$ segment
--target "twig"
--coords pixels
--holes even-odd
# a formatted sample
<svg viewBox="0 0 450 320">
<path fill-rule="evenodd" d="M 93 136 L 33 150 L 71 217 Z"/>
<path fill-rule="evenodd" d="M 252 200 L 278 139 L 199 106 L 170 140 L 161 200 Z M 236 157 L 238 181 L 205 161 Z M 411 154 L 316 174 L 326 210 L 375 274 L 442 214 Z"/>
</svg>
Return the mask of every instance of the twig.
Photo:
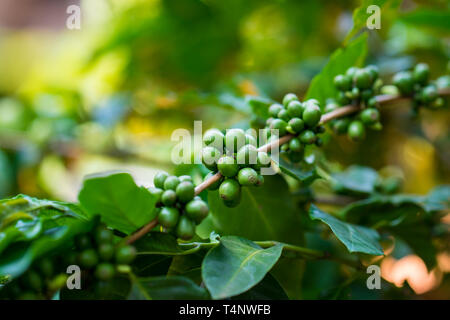
<svg viewBox="0 0 450 320">
<path fill-rule="evenodd" d="M 351 114 L 360 110 L 360 106 L 350 105 L 343 106 L 331 112 L 322 115 L 319 123 L 323 124 L 335 119 Z M 258 151 L 268 152 L 272 149 L 288 142 L 294 137 L 294 135 L 288 134 L 277 140 L 271 142 L 258 148 Z M 195 195 L 199 195 L 203 191 L 216 182 L 223 176 L 218 172 L 201 183 L 195 188 Z M 140 229 L 127 240 L 127 243 L 132 243 L 150 231 L 157 223 L 157 219 L 153 219 L 147 225 Z M 394 95 L 379 95 L 375 97 L 379 104 L 384 104 L 394 102 L 407 101 L 411 99 L 411 98 Z M 450 89 L 439 89 L 439 95 L 450 95 Z"/>
</svg>

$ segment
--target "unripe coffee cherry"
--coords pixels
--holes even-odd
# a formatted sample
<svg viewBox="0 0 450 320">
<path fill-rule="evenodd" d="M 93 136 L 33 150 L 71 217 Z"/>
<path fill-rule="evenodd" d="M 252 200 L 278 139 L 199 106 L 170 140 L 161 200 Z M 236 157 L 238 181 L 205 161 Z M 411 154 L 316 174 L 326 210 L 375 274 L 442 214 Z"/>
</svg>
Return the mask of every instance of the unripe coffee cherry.
<svg viewBox="0 0 450 320">
<path fill-rule="evenodd" d="M 242 195 L 240 192 L 239 195 L 235 198 L 231 200 L 224 200 L 223 202 L 226 207 L 231 208 L 237 207 L 240 203 L 241 201 Z"/>
<path fill-rule="evenodd" d="M 303 120 L 299 118 L 293 118 L 289 121 L 288 126 L 292 129 L 293 133 L 300 133 L 304 128 L 305 124 Z"/>
<path fill-rule="evenodd" d="M 117 249 L 115 257 L 118 264 L 128 264 L 132 262 L 135 258 L 137 254 L 136 250 L 133 246 L 127 245 L 123 246 L 122 246 Z"/>
<path fill-rule="evenodd" d="M 192 182 L 192 177 L 188 175 L 183 175 L 178 177 L 180 182 L 186 182 L 184 181 L 191 182 Z"/>
<path fill-rule="evenodd" d="M 351 122 L 348 128 L 348 135 L 351 140 L 355 141 L 359 141 L 365 138 L 365 129 L 364 125 L 361 121 L 357 120 L 355 120 Z"/>
<path fill-rule="evenodd" d="M 161 197 L 161 202 L 166 206 L 170 206 L 174 205 L 177 199 L 177 195 L 175 191 L 173 190 L 167 190 L 165 191 L 164 191 Z"/>
<path fill-rule="evenodd" d="M 303 150 L 303 146 L 298 138 L 294 138 L 289 141 L 289 149 L 295 152 L 299 152 Z"/>
<path fill-rule="evenodd" d="M 379 68 L 377 66 L 373 65 L 369 65 L 364 68 L 371 74 L 371 76 L 373 81 L 377 79 L 379 76 Z"/>
<path fill-rule="evenodd" d="M 285 107 L 287 107 L 290 102 L 293 101 L 297 100 L 297 101 L 299 100 L 297 96 L 293 93 L 289 93 L 285 95 L 282 102 Z"/>
<path fill-rule="evenodd" d="M 352 85 L 352 78 L 349 76 L 340 74 L 334 77 L 334 84 L 337 89 L 342 91 L 346 91 L 350 89 Z"/>
<path fill-rule="evenodd" d="M 190 182 L 184 181 L 179 184 L 176 189 L 176 195 L 180 202 L 185 203 L 186 203 L 193 199 L 195 195 L 195 188 L 192 182 Z"/>
<path fill-rule="evenodd" d="M 415 82 L 421 84 L 421 85 L 425 85 L 427 83 L 429 76 L 429 67 L 427 64 L 423 63 L 420 63 L 416 65 L 413 72 L 413 78 Z"/>
<path fill-rule="evenodd" d="M 87 249 L 83 251 L 82 251 L 79 256 L 78 258 L 80 266 L 88 269 L 94 267 L 98 262 L 98 256 L 95 250 L 93 249 Z"/>
<path fill-rule="evenodd" d="M 115 274 L 115 270 L 113 265 L 109 263 L 100 263 L 96 268 L 95 272 L 95 276 L 99 279 L 105 281 L 109 280 L 113 278 Z"/>
<path fill-rule="evenodd" d="M 222 199 L 226 201 L 231 201 L 239 197 L 241 192 L 241 188 L 239 184 L 236 180 L 230 179 L 228 179 L 223 182 L 222 183 L 219 188 L 219 194 Z"/>
<path fill-rule="evenodd" d="M 82 235 L 78 235 L 75 239 L 76 246 L 80 249 L 83 249 L 90 248 L 92 244 L 90 237 L 86 234 L 80 234 Z"/>
<path fill-rule="evenodd" d="M 257 141 L 255 137 L 249 134 L 246 134 L 246 142 L 245 140 L 246 145 L 251 145 L 256 147 L 257 145 Z"/>
<path fill-rule="evenodd" d="M 222 156 L 218 161 L 217 166 L 220 173 L 225 177 L 233 177 L 238 173 L 239 167 L 234 158 L 229 156 Z"/>
<path fill-rule="evenodd" d="M 269 167 L 271 163 L 271 159 L 269 155 L 265 152 L 261 152 L 260 150 L 257 155 L 257 161 L 256 168 L 259 169 L 265 167 Z"/>
<path fill-rule="evenodd" d="M 171 228 L 175 226 L 177 224 L 179 216 L 179 212 L 178 209 L 171 207 L 163 207 L 160 212 L 158 216 L 158 221 L 163 227 L 167 228 Z"/>
<path fill-rule="evenodd" d="M 399 90 L 402 94 L 407 95 L 411 94 L 413 92 L 414 88 L 414 80 L 411 72 L 407 71 L 402 71 L 404 72 L 399 72 L 393 76 L 393 83 Z"/>
<path fill-rule="evenodd" d="M 346 133 L 349 125 L 350 124 L 350 120 L 347 118 L 340 118 L 342 119 L 338 119 L 334 120 L 333 125 L 333 129 L 336 133 L 341 134 Z"/>
<path fill-rule="evenodd" d="M 286 130 L 287 124 L 284 120 L 278 119 L 274 119 L 270 125 L 270 128 L 274 130 L 278 130 L 279 135 L 280 137 L 285 135 L 286 134 Z"/>
<path fill-rule="evenodd" d="M 208 215 L 209 209 L 207 205 L 204 201 L 200 200 L 193 200 L 189 202 L 188 202 L 185 207 L 186 213 L 189 218 L 197 223 L 199 223 Z"/>
<path fill-rule="evenodd" d="M 313 104 L 308 104 L 305 109 L 303 113 L 303 120 L 306 124 L 307 126 L 311 128 L 317 125 L 319 122 L 322 114 L 320 109 L 317 105 Z"/>
<path fill-rule="evenodd" d="M 181 216 L 179 220 L 179 222 L 176 227 L 176 233 L 179 238 L 184 240 L 188 240 L 192 238 L 195 234 L 195 226 L 194 222 L 189 219 L 189 218 L 185 216 Z"/>
<path fill-rule="evenodd" d="M 287 106 L 287 112 L 291 118 L 301 118 L 301 117 L 303 113 L 304 107 L 302 103 L 300 101 L 294 100 L 295 101 L 291 101 Z"/>
<path fill-rule="evenodd" d="M 164 189 L 164 183 L 166 179 L 169 175 L 167 172 L 161 171 L 155 175 L 153 182 L 154 180 L 154 186 L 157 188 Z"/>
<path fill-rule="evenodd" d="M 164 189 L 167 190 L 175 190 L 178 185 L 180 182 L 180 180 L 175 176 L 168 176 L 164 182 Z"/>
<path fill-rule="evenodd" d="M 161 197 L 164 191 L 163 189 L 158 188 L 154 187 L 151 187 L 147 189 L 150 193 L 156 197 L 156 203 L 159 203 L 161 201 Z"/>
<path fill-rule="evenodd" d="M 203 137 L 203 141 L 206 146 L 211 145 L 217 148 L 223 148 L 224 136 L 224 134 L 219 130 L 214 128 L 206 131 Z"/>
<path fill-rule="evenodd" d="M 375 124 L 376 123 L 380 120 L 380 115 L 378 110 L 374 108 L 367 108 L 361 112 L 361 120 L 362 120 L 364 124 L 371 125 Z"/>
<path fill-rule="evenodd" d="M 272 104 L 269 108 L 269 113 L 271 117 L 276 118 L 278 114 L 282 109 L 283 111 L 283 106 L 277 103 L 276 104 Z"/>
<path fill-rule="evenodd" d="M 347 77 L 348 75 L 352 80 L 355 74 L 358 69 L 357 67 L 351 67 L 347 69 L 346 73 Z"/>
<path fill-rule="evenodd" d="M 222 153 L 216 148 L 209 146 L 202 149 L 202 161 L 205 166 L 210 170 L 212 171 L 216 171 L 217 169 L 217 162 L 220 157 Z"/>
<path fill-rule="evenodd" d="M 257 158 L 258 152 L 256 147 L 251 145 L 244 145 L 238 152 L 236 156 L 238 166 L 239 165 L 248 165 L 252 164 L 253 165 L 257 163 Z"/>
<path fill-rule="evenodd" d="M 114 256 L 115 251 L 114 246 L 110 243 L 102 243 L 98 248 L 98 254 L 101 260 L 106 261 L 107 261 L 111 260 Z"/>
<path fill-rule="evenodd" d="M 316 140 L 316 136 L 313 131 L 309 130 L 306 130 L 302 132 L 299 137 L 300 141 L 305 144 L 312 144 Z"/>
<path fill-rule="evenodd" d="M 245 137 L 245 132 L 241 129 L 230 129 L 226 131 L 225 140 L 225 145 L 227 149 L 228 150 L 232 153 L 236 153 L 245 143 L 246 138 Z"/>
<path fill-rule="evenodd" d="M 277 116 L 278 118 L 283 120 L 287 122 L 290 120 L 290 117 L 287 111 L 287 110 L 284 109 L 280 111 Z"/>
<path fill-rule="evenodd" d="M 421 92 L 421 100 L 425 103 L 427 104 L 432 102 L 436 99 L 438 98 L 439 94 L 435 85 L 427 85 L 429 86 L 424 87 Z"/>
<path fill-rule="evenodd" d="M 371 87 L 373 82 L 372 83 L 372 78 L 371 74 L 368 70 L 364 69 L 359 69 L 355 72 L 354 77 L 354 81 L 356 86 L 360 89 L 367 89 Z"/>
<path fill-rule="evenodd" d="M 256 171 L 254 169 L 250 168 L 244 168 L 239 171 L 238 176 L 238 181 L 240 185 L 247 186 L 252 186 L 257 184 L 258 180 L 258 175 Z"/>
</svg>

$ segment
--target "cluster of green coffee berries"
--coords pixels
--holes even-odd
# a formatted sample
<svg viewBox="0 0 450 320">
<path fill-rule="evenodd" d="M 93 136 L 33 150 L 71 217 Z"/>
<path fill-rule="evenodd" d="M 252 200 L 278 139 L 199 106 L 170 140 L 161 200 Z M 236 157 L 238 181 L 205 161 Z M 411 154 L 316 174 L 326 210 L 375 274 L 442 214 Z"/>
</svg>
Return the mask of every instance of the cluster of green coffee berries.
<svg viewBox="0 0 450 320">
<path fill-rule="evenodd" d="M 134 247 L 129 245 L 114 244 L 114 234 L 103 226 L 98 226 L 93 232 L 82 234 L 75 236 L 74 247 L 66 253 L 38 259 L 24 274 L 8 283 L 5 286 L 0 292 L 0 298 L 11 299 L 36 300 L 43 299 L 51 299 L 56 292 L 66 286 L 67 276 L 67 267 L 71 265 L 75 265 L 79 266 L 82 272 L 82 287 L 87 290 L 100 284 L 106 283 L 114 278 L 118 273 L 128 271 L 129 265 L 136 257 L 136 251 Z"/>
<path fill-rule="evenodd" d="M 65 261 L 59 257 L 46 258 L 48 257 L 37 260 L 22 276 L 7 283 L 0 291 L 0 299 L 23 300 L 38 300 L 51 299 L 56 292 L 65 286 L 67 278 L 67 276 L 60 267 Z"/>
<path fill-rule="evenodd" d="M 217 129 L 210 129 L 203 135 L 203 141 L 205 146 L 202 150 L 202 162 L 211 171 L 204 179 L 208 179 L 217 172 L 221 172 L 221 178 L 207 189 L 210 190 L 219 190 L 219 194 L 225 205 L 229 207 L 235 207 L 241 202 L 241 186 L 259 186 L 264 183 L 264 179 L 261 173 L 261 169 L 270 166 L 271 162 L 269 155 L 265 152 L 258 151 L 257 147 L 258 143 L 257 137 L 240 129 L 228 129 L 225 134 Z"/>
<path fill-rule="evenodd" d="M 287 143 L 281 146 L 281 151 L 287 154 L 290 160 L 294 162 L 300 162 L 304 157 L 305 146 L 314 144 L 318 146 L 322 145 L 322 141 L 318 134 L 323 133 L 325 128 L 319 124 L 322 114 L 318 101 L 314 99 L 310 99 L 301 103 L 294 93 L 287 93 L 283 99 L 282 104 L 277 103 L 273 104 L 269 107 L 270 118 L 266 120 L 266 128 L 271 129 L 267 132 L 270 134 L 269 142 L 272 138 L 277 139 L 287 134 L 292 134 L 296 136 Z M 273 130 L 278 130 L 278 136 L 272 134 Z"/>
<path fill-rule="evenodd" d="M 435 84 L 429 81 L 429 66 L 423 62 L 416 65 L 412 71 L 402 71 L 395 74 L 393 78 L 393 83 L 398 89 L 403 96 L 413 97 L 413 109 L 416 113 L 420 107 L 425 107 L 435 109 L 442 107 L 444 104 L 444 99 L 439 96 L 438 87 L 442 81 L 438 79 Z M 439 79 L 446 79 L 444 76 Z"/>
<path fill-rule="evenodd" d="M 190 176 L 171 176 L 165 172 L 158 172 L 154 178 L 154 188 L 149 189 L 152 193 L 158 196 L 157 204 L 158 216 L 158 223 L 169 231 L 175 233 L 177 237 L 186 240 L 191 239 L 195 234 L 196 225 L 200 223 L 209 213 L 209 209 L 206 203 L 199 197 L 195 196 L 195 187 Z"/>
<path fill-rule="evenodd" d="M 87 273 L 94 275 L 97 280 L 106 281 L 113 279 L 118 270 L 123 270 L 136 258 L 136 250 L 132 245 L 115 244 L 113 232 L 101 224 L 91 233 L 87 233 L 79 235 L 75 238 L 75 248 L 74 252 L 68 254 L 67 261 L 69 265 L 74 264 L 79 265 L 81 269 Z"/>
<path fill-rule="evenodd" d="M 330 122 L 330 127 L 338 134 L 347 134 L 350 139 L 354 141 L 362 140 L 365 136 L 367 127 L 374 130 L 381 130 L 382 126 L 380 122 L 380 114 L 377 108 L 377 104 L 376 95 L 379 94 L 382 84 L 377 66 L 370 65 L 363 68 L 350 67 L 345 73 L 335 76 L 334 81 L 335 87 L 339 90 L 337 100 L 329 99 L 326 104 L 325 113 L 331 112 L 342 106 L 351 104 L 361 106 L 361 111 L 353 115 L 336 119 Z"/>
</svg>

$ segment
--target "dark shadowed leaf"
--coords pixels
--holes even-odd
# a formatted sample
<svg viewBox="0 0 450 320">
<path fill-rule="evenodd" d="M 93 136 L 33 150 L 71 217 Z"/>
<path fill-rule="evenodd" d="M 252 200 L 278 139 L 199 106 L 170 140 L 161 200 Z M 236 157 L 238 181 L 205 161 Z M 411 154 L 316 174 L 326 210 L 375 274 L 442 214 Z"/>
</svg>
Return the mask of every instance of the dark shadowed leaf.
<svg viewBox="0 0 450 320">
<path fill-rule="evenodd" d="M 379 235 L 375 230 L 368 228 L 344 222 L 322 211 L 314 205 L 312 203 L 309 211 L 310 217 L 314 220 L 320 220 L 328 225 L 336 236 L 347 248 L 351 252 L 358 252 L 376 255 L 383 255 L 383 251 L 378 241 Z"/>
<path fill-rule="evenodd" d="M 221 299 L 240 294 L 251 288 L 261 281 L 279 259 L 283 248 L 283 244 L 278 244 L 265 250 L 249 240 L 233 236 L 221 237 L 220 245 L 210 250 L 203 261 L 202 268 L 202 277 L 205 284 L 214 299 Z"/>
</svg>

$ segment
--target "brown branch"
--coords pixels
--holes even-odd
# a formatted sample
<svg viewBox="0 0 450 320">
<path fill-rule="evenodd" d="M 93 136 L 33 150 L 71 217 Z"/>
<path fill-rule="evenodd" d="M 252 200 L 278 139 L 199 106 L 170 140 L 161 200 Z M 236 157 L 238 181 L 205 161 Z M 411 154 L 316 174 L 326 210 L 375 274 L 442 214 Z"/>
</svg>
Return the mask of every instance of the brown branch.
<svg viewBox="0 0 450 320">
<path fill-rule="evenodd" d="M 319 123 L 324 124 L 330 121 L 356 112 L 360 110 L 360 106 L 354 105 L 346 105 L 326 114 L 322 115 Z M 294 137 L 294 135 L 288 134 L 279 139 L 262 146 L 258 148 L 258 151 L 268 152 L 272 149 L 288 142 Z M 132 243 L 150 231 L 157 223 L 157 219 L 154 219 L 127 239 L 127 243 Z M 383 104 L 404 101 L 408 101 L 412 98 L 393 95 L 379 95 L 375 97 L 379 104 Z M 195 195 L 199 194 L 221 178 L 223 176 L 218 172 L 201 183 L 195 189 Z M 439 89 L 439 95 L 450 95 L 450 89 Z"/>
</svg>

